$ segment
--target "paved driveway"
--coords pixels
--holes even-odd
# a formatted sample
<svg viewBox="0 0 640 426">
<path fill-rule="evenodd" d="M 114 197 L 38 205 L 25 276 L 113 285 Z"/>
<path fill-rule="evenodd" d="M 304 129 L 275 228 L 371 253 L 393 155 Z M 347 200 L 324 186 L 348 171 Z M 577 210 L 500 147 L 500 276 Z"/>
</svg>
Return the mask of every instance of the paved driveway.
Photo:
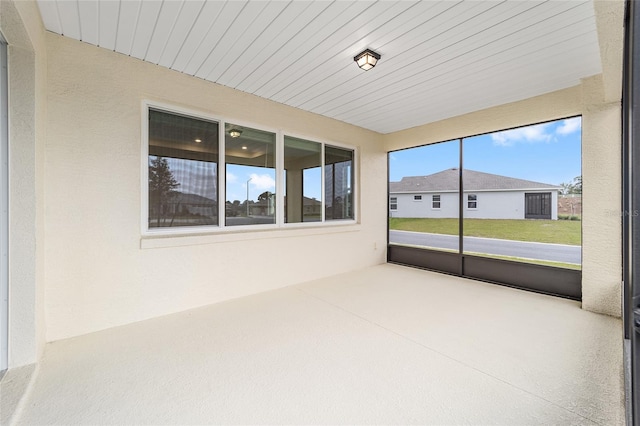
<svg viewBox="0 0 640 426">
<path fill-rule="evenodd" d="M 464 251 L 541 260 L 581 264 L 581 247 L 569 245 L 514 241 L 488 238 L 464 237 Z M 390 243 L 422 246 L 445 249 L 458 250 L 458 237 L 448 235 L 391 230 L 389 234 Z"/>
</svg>

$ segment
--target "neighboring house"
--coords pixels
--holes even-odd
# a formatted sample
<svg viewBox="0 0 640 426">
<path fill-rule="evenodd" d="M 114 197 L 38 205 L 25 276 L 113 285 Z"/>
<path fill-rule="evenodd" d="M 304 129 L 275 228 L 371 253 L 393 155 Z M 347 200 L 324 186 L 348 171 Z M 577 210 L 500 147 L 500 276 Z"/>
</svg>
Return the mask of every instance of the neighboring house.
<svg viewBox="0 0 640 426">
<path fill-rule="evenodd" d="M 172 216 L 191 215 L 207 216 L 211 217 L 217 215 L 217 204 L 214 200 L 196 194 L 176 192 L 173 196 L 159 206 L 151 201 L 149 208 L 149 220 L 151 221 L 158 217 L 159 211 L 162 217 Z"/>
<path fill-rule="evenodd" d="M 463 217 L 468 218 L 499 219 L 548 219 L 557 220 L 558 209 L 557 205 L 559 186 L 464 169 L 464 178 Z M 439 218 L 459 218 L 459 169 L 453 168 L 426 176 L 405 177 L 399 182 L 390 182 L 389 187 L 390 201 L 389 205 L 391 217 Z"/>
</svg>

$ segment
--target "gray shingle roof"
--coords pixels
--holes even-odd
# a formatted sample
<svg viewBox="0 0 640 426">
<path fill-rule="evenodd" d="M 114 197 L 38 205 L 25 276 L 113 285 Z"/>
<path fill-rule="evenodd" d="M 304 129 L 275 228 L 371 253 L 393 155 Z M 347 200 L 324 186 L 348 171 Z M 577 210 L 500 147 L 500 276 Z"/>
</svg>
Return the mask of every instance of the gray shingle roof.
<svg viewBox="0 0 640 426">
<path fill-rule="evenodd" d="M 541 189 L 559 189 L 559 186 L 487 173 L 464 169 L 463 173 L 464 185 L 465 191 L 496 190 Z M 419 176 L 403 177 L 400 182 L 389 182 L 390 193 L 399 192 L 424 192 L 455 191 L 459 189 L 459 170 L 456 168 L 449 169 L 426 176 Z"/>
</svg>

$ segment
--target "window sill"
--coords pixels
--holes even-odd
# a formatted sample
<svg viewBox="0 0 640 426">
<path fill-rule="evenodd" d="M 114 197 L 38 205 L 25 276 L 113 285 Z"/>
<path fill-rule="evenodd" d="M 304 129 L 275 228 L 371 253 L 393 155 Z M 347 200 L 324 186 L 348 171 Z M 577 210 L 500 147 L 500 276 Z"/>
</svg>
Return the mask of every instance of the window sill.
<svg viewBox="0 0 640 426">
<path fill-rule="evenodd" d="M 233 229 L 228 228 L 194 232 L 146 234 L 140 238 L 140 249 L 149 249 L 211 244 L 268 239 L 279 238 L 290 238 L 351 232 L 359 232 L 362 225 L 353 220 L 346 220 L 334 223 L 319 225 L 307 225 L 293 224 L 281 227 L 270 226 L 262 229 L 255 228 Z"/>
</svg>

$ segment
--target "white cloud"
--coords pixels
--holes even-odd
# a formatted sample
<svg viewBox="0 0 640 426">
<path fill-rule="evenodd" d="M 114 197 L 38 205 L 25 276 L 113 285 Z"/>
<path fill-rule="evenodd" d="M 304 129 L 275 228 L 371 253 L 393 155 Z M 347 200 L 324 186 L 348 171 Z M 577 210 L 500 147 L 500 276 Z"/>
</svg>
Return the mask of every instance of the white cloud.
<svg viewBox="0 0 640 426">
<path fill-rule="evenodd" d="M 579 117 L 563 120 L 556 130 L 556 133 L 560 135 L 567 135 L 581 130 L 581 118 Z"/>
<path fill-rule="evenodd" d="M 271 190 L 275 190 L 275 181 L 269 174 L 265 174 L 259 175 L 254 173 L 250 175 L 251 180 L 250 182 L 251 186 L 257 189 L 262 191 Z"/>
<path fill-rule="evenodd" d="M 227 172 L 226 175 L 226 182 L 229 183 L 233 183 L 237 182 L 237 176 L 234 175 L 234 174 Z"/>
<path fill-rule="evenodd" d="M 491 135 L 494 145 L 505 146 L 511 146 L 520 142 L 534 143 L 545 142 L 549 142 L 553 139 L 553 134 L 547 132 L 550 123 L 545 123 L 537 125 L 519 128 L 495 133 Z"/>
</svg>

